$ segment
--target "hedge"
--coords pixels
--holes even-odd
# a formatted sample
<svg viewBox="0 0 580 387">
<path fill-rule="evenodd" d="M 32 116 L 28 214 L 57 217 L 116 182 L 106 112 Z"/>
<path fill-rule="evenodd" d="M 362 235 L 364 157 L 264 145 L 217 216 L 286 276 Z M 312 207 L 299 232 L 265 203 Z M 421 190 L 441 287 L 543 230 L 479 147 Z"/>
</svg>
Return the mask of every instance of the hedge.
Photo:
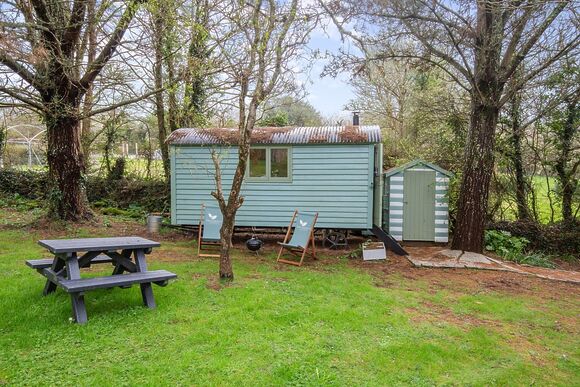
<svg viewBox="0 0 580 387">
<path fill-rule="evenodd" d="M 491 224 L 486 228 L 495 230 L 508 231 L 514 236 L 523 237 L 530 241 L 529 247 L 535 250 L 539 250 L 551 253 L 565 253 L 577 256 L 580 254 L 580 222 L 565 223 L 561 222 L 547 225 L 543 225 L 530 221 L 522 221 L 510 222 L 504 221 Z"/>
<path fill-rule="evenodd" d="M 156 212 L 169 211 L 169 191 L 166 182 L 157 180 L 143 180 L 127 179 L 113 180 L 89 175 L 86 182 L 86 189 L 89 202 L 99 207 L 114 207 L 125 209 L 137 206 L 149 212 Z M 48 192 L 49 180 L 46 172 L 13 170 L 9 169 L 0 169 L 0 193 L 10 195 L 17 194 L 25 198 L 33 200 L 44 200 Z"/>
</svg>

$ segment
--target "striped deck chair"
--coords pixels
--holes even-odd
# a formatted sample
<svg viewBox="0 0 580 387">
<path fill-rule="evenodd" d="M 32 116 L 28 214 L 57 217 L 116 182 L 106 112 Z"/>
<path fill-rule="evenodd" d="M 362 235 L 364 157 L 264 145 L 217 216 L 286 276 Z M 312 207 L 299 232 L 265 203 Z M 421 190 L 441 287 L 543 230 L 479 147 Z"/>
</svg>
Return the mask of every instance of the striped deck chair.
<svg viewBox="0 0 580 387">
<path fill-rule="evenodd" d="M 220 230 L 222 226 L 223 216 L 218 206 L 206 206 L 202 203 L 201 210 L 201 214 L 199 226 L 198 241 L 198 257 L 219 257 L 219 254 L 206 254 L 201 252 L 204 245 L 209 246 L 221 246 L 220 237 Z"/>
<path fill-rule="evenodd" d="M 278 242 L 281 247 L 276 261 L 297 266 L 301 266 L 307 251 L 311 247 L 310 255 L 316 260 L 315 252 L 314 229 L 318 217 L 318 213 L 308 213 L 295 210 L 287 232 L 283 242 Z M 300 261 L 296 261 L 281 259 L 282 254 L 284 250 L 300 258 Z M 294 228 L 290 242 L 288 239 L 292 231 L 292 228 Z"/>
</svg>

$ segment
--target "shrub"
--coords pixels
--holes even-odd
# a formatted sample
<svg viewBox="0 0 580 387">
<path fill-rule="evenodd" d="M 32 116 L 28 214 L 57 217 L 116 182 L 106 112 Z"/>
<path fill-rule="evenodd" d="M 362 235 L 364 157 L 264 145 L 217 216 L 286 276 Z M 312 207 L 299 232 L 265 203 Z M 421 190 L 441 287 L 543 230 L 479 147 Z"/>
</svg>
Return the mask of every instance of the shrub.
<svg viewBox="0 0 580 387">
<path fill-rule="evenodd" d="M 113 207 L 129 211 L 129 216 L 135 217 L 137 213 L 142 214 L 149 212 L 166 212 L 169 208 L 169 190 L 165 181 L 157 180 L 140 180 L 128 179 L 110 180 L 102 177 L 90 176 L 85 181 L 88 199 L 91 204 L 99 208 Z M 0 193 L 7 197 L 18 195 L 23 198 L 36 201 L 46 200 L 49 193 L 47 172 L 10 170 L 0 169 Z"/>
<path fill-rule="evenodd" d="M 115 160 L 115 162 L 108 175 L 108 179 L 117 181 L 122 179 L 125 175 L 125 170 L 126 162 L 124 158 L 120 157 Z"/>
<path fill-rule="evenodd" d="M 46 172 L 30 171 L 24 171 L 8 169 L 0 169 L 0 192 L 10 196 L 17 194 L 27 199 L 38 200 L 44 199 L 48 193 L 48 181 Z"/>
<path fill-rule="evenodd" d="M 486 250 L 495 252 L 497 254 L 509 260 L 515 261 L 523 255 L 524 250 L 529 243 L 527 239 L 522 237 L 512 236 L 510 232 L 493 230 L 489 230 L 485 232 L 485 246 Z"/>
<path fill-rule="evenodd" d="M 530 254 L 522 256 L 518 263 L 523 264 L 534 266 L 544 267 L 549 268 L 555 268 L 555 265 L 552 260 L 552 256 L 546 254 L 541 252 L 535 252 Z"/>
<path fill-rule="evenodd" d="M 575 222 L 567 223 L 563 222 L 547 225 L 541 225 L 532 221 L 524 221 L 508 222 L 504 221 L 491 224 L 488 225 L 487 229 L 506 231 L 515 236 L 523 237 L 529 241 L 528 249 L 543 251 L 550 254 L 570 254 L 574 256 L 580 256 L 580 222 Z"/>
<path fill-rule="evenodd" d="M 551 268 L 555 267 L 551 256 L 541 252 L 526 253 L 525 251 L 530 242 L 524 237 L 513 236 L 509 231 L 487 230 L 485 233 L 485 238 L 486 250 L 495 252 L 497 254 L 507 260 L 521 264 Z"/>
</svg>

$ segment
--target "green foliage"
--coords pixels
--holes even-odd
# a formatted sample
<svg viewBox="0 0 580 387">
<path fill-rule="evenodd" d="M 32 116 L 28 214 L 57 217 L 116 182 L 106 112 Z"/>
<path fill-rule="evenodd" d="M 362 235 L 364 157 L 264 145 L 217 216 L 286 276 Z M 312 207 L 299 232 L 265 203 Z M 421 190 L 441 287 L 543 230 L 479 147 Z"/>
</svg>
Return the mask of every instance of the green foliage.
<svg viewBox="0 0 580 387">
<path fill-rule="evenodd" d="M 125 174 L 125 164 L 126 166 L 125 158 L 121 157 L 120 157 L 118 158 L 117 158 L 107 177 L 110 180 L 118 181 L 119 180 L 123 179 L 123 178 Z"/>
<path fill-rule="evenodd" d="M 7 195 L 0 196 L 0 207 L 7 207 L 15 210 L 21 212 L 26 212 L 38 209 L 42 206 L 41 205 L 38 200 L 30 199 L 24 197 L 17 193 L 11 195 Z"/>
<path fill-rule="evenodd" d="M 526 254 L 525 251 L 530 242 L 524 237 L 513 236 L 509 231 L 487 230 L 485 233 L 485 240 L 486 250 L 494 252 L 507 260 L 515 262 L 519 264 L 551 268 L 555 267 L 551 256 L 538 251 Z"/>
<path fill-rule="evenodd" d="M 274 127 L 283 127 L 289 125 L 288 117 L 287 113 L 283 112 L 273 112 L 268 114 L 256 124 L 259 126 Z"/>
<path fill-rule="evenodd" d="M 145 212 L 163 212 L 169 208 L 169 192 L 166 181 L 127 179 L 113 180 L 96 176 L 89 176 L 86 180 L 87 196 L 91 204 L 98 208 L 114 207 L 130 212 L 122 214 L 131 217 L 136 217 Z M 59 195 L 58 191 L 49 189 L 48 175 L 44 172 L 10 170 L 0 169 L 0 194 L 10 197 L 16 194 L 23 200 L 31 200 L 40 205 L 44 202 L 51 202 L 52 195 Z"/>
<path fill-rule="evenodd" d="M 290 96 L 286 96 L 276 99 L 270 102 L 267 107 L 268 110 L 263 119 L 259 121 L 258 126 L 274 126 L 278 127 L 287 126 L 318 126 L 322 125 L 322 118 L 320 114 L 311 104 L 304 100 L 300 100 Z"/>
<path fill-rule="evenodd" d="M 6 142 L 7 138 L 7 130 L 5 126 L 6 125 L 0 125 L 0 159 L 2 158 Z"/>
<path fill-rule="evenodd" d="M 543 267 L 548 268 L 554 268 L 556 267 L 552 260 L 554 258 L 550 255 L 546 254 L 542 252 L 534 252 L 529 254 L 522 256 L 517 263 L 533 266 Z"/>
<path fill-rule="evenodd" d="M 0 192 L 10 195 L 18 194 L 26 198 L 36 200 L 45 198 L 48 192 L 48 179 L 46 173 L 29 170 L 19 171 L 21 170 L 4 169 L 0 169 Z"/>
<path fill-rule="evenodd" d="M 493 230 L 487 230 L 485 233 L 485 247 L 488 251 L 492 251 L 506 259 L 516 261 L 521 258 L 525 249 L 529 242 L 526 238 L 513 236 L 510 232 Z"/>
<path fill-rule="evenodd" d="M 147 213 L 142 207 L 136 205 L 132 205 L 126 209 L 122 209 L 114 207 L 105 207 L 101 208 L 101 213 L 105 215 L 119 216 L 136 219 L 144 218 Z"/>
<path fill-rule="evenodd" d="M 508 232 L 512 235 L 525 238 L 530 242 L 527 248 L 536 251 L 544 251 L 550 254 L 569 254 L 580 258 L 580 222 L 571 223 L 563 222 L 545 225 L 530 221 L 504 222 L 489 223 L 488 229 L 499 230 Z"/>
<path fill-rule="evenodd" d="M 169 206 L 169 193 L 168 186 L 165 181 L 149 180 L 140 180 L 126 179 L 113 181 L 103 178 L 93 177 L 88 180 L 87 191 L 89 202 L 93 203 L 102 208 L 107 207 L 115 207 L 124 210 L 131 210 L 132 206 L 146 212 L 163 212 L 168 210 Z"/>
</svg>

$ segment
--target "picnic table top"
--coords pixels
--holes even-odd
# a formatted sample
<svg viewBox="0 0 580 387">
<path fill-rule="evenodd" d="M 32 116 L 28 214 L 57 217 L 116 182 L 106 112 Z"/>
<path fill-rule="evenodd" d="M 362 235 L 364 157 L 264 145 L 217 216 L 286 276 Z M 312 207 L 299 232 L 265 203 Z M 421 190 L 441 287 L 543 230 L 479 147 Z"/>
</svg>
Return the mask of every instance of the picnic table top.
<svg viewBox="0 0 580 387">
<path fill-rule="evenodd" d="M 63 253 L 98 251 L 129 249 L 144 249 L 148 248 L 159 247 L 160 243 L 136 236 L 129 236 L 127 237 L 93 238 L 64 239 L 46 240 L 39 240 L 38 244 L 46 248 L 51 252 L 55 254 Z"/>
</svg>

